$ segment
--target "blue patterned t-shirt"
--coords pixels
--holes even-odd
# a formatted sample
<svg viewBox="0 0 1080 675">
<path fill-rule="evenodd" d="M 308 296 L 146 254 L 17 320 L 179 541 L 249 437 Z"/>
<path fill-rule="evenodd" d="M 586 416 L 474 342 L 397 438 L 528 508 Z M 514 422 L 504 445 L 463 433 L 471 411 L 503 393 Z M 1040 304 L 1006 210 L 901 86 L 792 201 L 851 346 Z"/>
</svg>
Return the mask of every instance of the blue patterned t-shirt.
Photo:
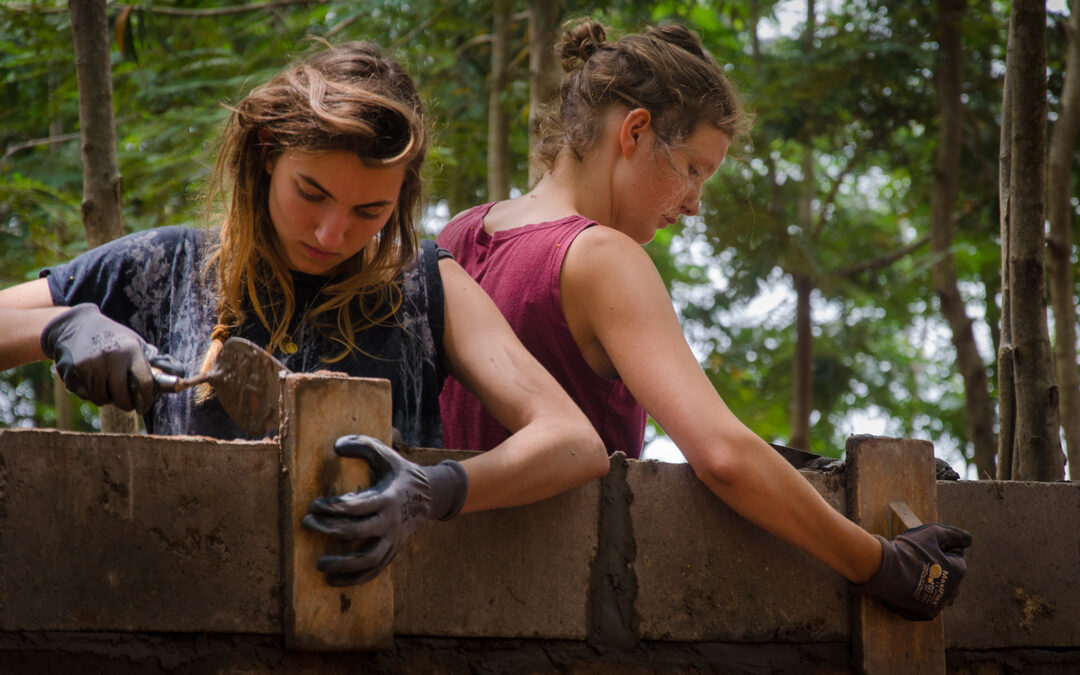
<svg viewBox="0 0 1080 675">
<path fill-rule="evenodd" d="M 106 316 L 129 327 L 192 374 L 196 372 L 210 343 L 211 332 L 216 322 L 215 277 L 206 282 L 202 270 L 212 232 L 180 227 L 163 227 L 128 235 L 100 246 L 67 263 L 43 270 L 55 305 L 68 306 L 88 302 L 97 305 Z M 338 354 L 341 348 L 313 326 L 298 320 L 304 309 L 312 306 L 329 278 L 292 272 L 297 314 L 288 330 L 297 351 L 291 354 L 275 353 L 275 357 L 293 372 L 334 371 L 357 377 L 381 377 L 391 381 L 394 425 L 409 446 L 442 447 L 438 397 L 445 378 L 442 340 L 444 320 L 443 291 L 437 260 L 447 254 L 425 240 L 414 263 L 401 275 L 403 302 L 392 324 L 371 327 L 356 335 L 358 349 L 331 365 L 319 358 Z M 204 435 L 222 439 L 246 438 L 246 434 L 229 419 L 215 398 L 196 406 L 192 389 L 181 393 L 161 395 L 144 419 L 149 433 L 169 435 Z M 262 346 L 269 344 L 269 331 L 252 314 L 236 334 Z"/>
</svg>

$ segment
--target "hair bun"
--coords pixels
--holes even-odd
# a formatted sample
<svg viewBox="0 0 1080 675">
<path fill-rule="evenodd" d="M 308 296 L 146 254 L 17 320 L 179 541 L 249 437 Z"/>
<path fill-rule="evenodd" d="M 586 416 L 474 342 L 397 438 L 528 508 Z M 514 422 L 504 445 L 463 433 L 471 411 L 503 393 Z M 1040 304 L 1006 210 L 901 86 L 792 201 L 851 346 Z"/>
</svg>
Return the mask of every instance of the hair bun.
<svg viewBox="0 0 1080 675">
<path fill-rule="evenodd" d="M 672 23 L 649 28 L 643 33 L 651 37 L 672 44 L 699 58 L 706 58 L 702 43 L 698 35 L 681 24 Z"/>
<path fill-rule="evenodd" d="M 606 43 L 606 32 L 603 25 L 590 19 L 586 19 L 565 32 L 558 52 L 564 71 L 568 73 L 579 68 Z"/>
</svg>

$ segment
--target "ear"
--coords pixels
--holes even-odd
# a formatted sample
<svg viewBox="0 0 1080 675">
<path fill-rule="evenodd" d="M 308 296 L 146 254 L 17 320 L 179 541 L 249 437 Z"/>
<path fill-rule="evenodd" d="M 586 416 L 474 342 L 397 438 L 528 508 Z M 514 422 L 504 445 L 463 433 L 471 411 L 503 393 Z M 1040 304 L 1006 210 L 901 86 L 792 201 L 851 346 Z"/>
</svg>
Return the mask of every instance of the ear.
<svg viewBox="0 0 1080 675">
<path fill-rule="evenodd" d="M 624 117 L 619 129 L 619 139 L 620 147 L 624 155 L 628 157 L 639 147 L 642 136 L 645 132 L 651 130 L 651 115 L 648 110 L 641 108 L 634 108 Z"/>
</svg>

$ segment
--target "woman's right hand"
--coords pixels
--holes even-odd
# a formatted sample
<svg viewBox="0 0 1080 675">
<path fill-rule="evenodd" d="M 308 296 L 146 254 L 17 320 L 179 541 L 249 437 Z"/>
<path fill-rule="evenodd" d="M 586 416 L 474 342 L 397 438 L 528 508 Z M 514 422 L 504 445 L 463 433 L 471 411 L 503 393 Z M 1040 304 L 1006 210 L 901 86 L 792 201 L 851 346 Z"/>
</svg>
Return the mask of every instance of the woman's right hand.
<svg viewBox="0 0 1080 675">
<path fill-rule="evenodd" d="M 183 369 L 166 355 L 162 355 L 132 330 L 104 316 L 95 304 L 83 303 L 66 310 L 48 322 L 41 333 L 40 344 L 45 355 L 55 361 L 56 370 L 69 391 L 98 405 L 112 404 L 126 411 L 134 410 L 142 414 L 151 408 L 155 396 L 152 366 L 172 374 L 183 375 Z"/>
<path fill-rule="evenodd" d="M 372 487 L 340 495 L 319 497 L 311 503 L 301 525 L 306 529 L 356 543 L 360 547 L 348 553 L 321 556 L 316 567 L 324 573 L 328 584 L 334 586 L 363 584 L 375 578 L 394 558 L 414 532 L 427 520 L 450 520 L 462 510 L 468 491 L 468 476 L 460 463 L 447 459 L 434 466 L 421 466 L 406 459 L 377 439 L 362 435 L 341 436 L 334 445 L 338 457 L 360 459 L 368 462 L 372 473 Z"/>
</svg>

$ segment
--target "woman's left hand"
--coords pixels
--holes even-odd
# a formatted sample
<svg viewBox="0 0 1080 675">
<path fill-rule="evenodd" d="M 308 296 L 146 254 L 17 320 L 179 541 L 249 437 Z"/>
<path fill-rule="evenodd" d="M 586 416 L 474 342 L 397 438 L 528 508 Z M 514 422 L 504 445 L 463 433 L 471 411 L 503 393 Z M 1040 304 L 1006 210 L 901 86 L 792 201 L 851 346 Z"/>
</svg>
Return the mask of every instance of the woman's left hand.
<svg viewBox="0 0 1080 675">
<path fill-rule="evenodd" d="M 317 568 L 324 573 L 330 586 L 358 585 L 374 579 L 393 559 L 410 536 L 428 519 L 447 520 L 460 513 L 468 492 L 468 478 L 464 468 L 457 461 L 445 460 L 435 466 L 421 466 L 403 458 L 391 448 L 372 437 L 355 435 L 340 437 L 334 447 L 339 457 L 364 459 L 371 465 L 373 485 L 369 488 L 336 496 L 318 498 L 312 502 L 301 524 L 307 529 L 350 541 L 364 542 L 358 549 L 348 554 L 322 556 L 317 563 Z"/>
</svg>

